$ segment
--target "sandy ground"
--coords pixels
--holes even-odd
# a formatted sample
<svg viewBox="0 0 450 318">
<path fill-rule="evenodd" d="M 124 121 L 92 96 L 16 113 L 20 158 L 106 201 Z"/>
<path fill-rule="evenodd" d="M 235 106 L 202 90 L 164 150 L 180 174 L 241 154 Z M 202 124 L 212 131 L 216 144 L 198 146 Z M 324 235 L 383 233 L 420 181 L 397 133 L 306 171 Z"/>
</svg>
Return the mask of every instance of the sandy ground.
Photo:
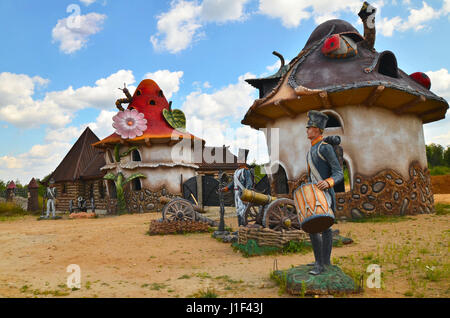
<svg viewBox="0 0 450 318">
<path fill-rule="evenodd" d="M 240 253 L 234 252 L 229 244 L 222 243 L 212 238 L 210 233 L 201 233 L 181 235 L 151 236 L 146 235 L 150 220 L 161 217 L 159 212 L 92 219 L 39 221 L 34 216 L 0 223 L 0 297 L 50 297 L 54 296 L 71 297 L 188 297 L 209 288 L 214 290 L 221 297 L 280 297 L 277 285 L 268 278 L 276 260 L 279 268 L 283 269 L 313 261 L 313 252 L 303 255 L 295 254 L 244 258 Z M 442 235 L 449 232 L 450 216 L 419 215 L 397 223 L 340 223 L 332 226 L 344 235 L 352 237 L 356 243 L 333 249 L 333 259 L 338 261 L 377 251 L 386 244 L 408 240 L 440 242 Z M 364 293 L 355 297 L 403 297 L 408 287 L 407 281 L 392 275 L 386 281 L 382 290 L 365 289 Z M 65 287 L 69 274 L 65 270 L 70 263 L 80 265 L 82 287 L 78 290 L 70 290 Z M 427 286 L 425 296 L 438 297 L 449 297 L 448 279 Z M 444 255 L 437 256 L 448 265 L 448 234 Z M 226 224 L 236 228 L 237 223 L 235 217 L 227 217 Z M 450 203 L 450 194 L 441 197 L 435 196 L 436 201 L 442 200 Z M 282 297 L 291 297 L 283 293 Z"/>
</svg>

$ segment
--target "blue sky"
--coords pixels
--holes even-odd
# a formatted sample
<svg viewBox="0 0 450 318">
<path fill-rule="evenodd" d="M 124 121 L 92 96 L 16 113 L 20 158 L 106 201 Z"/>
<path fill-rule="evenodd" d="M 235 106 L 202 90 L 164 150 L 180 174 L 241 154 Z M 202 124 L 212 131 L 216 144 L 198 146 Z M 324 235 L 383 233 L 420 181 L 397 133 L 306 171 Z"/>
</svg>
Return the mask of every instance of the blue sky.
<svg viewBox="0 0 450 318">
<path fill-rule="evenodd" d="M 124 97 L 118 89 L 125 81 L 131 92 L 143 78 L 151 78 L 157 81 L 173 102 L 173 107 L 182 109 L 187 116 L 188 130 L 204 138 L 208 145 L 229 145 L 234 152 L 240 147 L 251 148 L 250 159 L 254 158 L 261 162 L 266 159 L 263 135 L 239 123 L 258 93 L 243 79 L 272 74 L 278 69 L 277 58 L 270 53 L 275 49 L 288 61 L 297 55 L 316 26 L 330 18 L 340 18 L 352 23 L 362 35 L 363 28 L 357 15 L 363 1 L 291 0 L 179 0 L 171 1 L 117 0 L 25 1 L 1 0 L 0 5 L 0 123 L 0 180 L 18 179 L 25 184 L 33 177 L 43 178 L 56 167 L 87 125 L 101 138 L 113 132 L 111 117 L 116 113 L 114 103 L 117 98 Z M 376 51 L 391 50 L 396 55 L 399 67 L 409 74 L 418 71 L 426 72 L 432 80 L 431 90 L 450 101 L 450 70 L 448 34 L 450 34 L 450 0 L 404 1 L 379 0 L 370 2 L 378 9 L 376 17 L 377 36 L 375 45 Z M 448 115 L 445 119 L 424 126 L 426 142 L 450 145 L 450 121 Z"/>
</svg>

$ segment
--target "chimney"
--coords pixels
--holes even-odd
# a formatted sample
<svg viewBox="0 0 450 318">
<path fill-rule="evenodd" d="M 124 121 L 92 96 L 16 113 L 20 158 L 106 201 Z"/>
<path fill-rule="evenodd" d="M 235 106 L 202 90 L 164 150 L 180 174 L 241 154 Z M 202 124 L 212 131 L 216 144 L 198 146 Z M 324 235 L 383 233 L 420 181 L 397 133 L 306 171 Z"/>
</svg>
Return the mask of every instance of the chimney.
<svg viewBox="0 0 450 318">
<path fill-rule="evenodd" d="M 361 19 L 363 23 L 364 27 L 364 41 L 360 44 L 364 47 L 371 50 L 374 50 L 374 46 L 376 34 L 375 21 L 376 8 L 371 5 L 368 2 L 364 2 L 362 7 L 358 15 Z"/>
</svg>

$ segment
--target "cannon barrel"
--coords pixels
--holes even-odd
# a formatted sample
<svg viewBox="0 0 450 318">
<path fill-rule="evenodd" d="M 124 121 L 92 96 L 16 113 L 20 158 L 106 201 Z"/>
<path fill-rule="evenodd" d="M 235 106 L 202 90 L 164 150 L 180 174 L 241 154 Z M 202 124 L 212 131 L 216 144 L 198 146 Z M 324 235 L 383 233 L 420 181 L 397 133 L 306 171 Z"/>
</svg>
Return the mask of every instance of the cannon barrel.
<svg viewBox="0 0 450 318">
<path fill-rule="evenodd" d="M 241 196 L 241 200 L 245 202 L 249 202 L 258 205 L 265 205 L 277 199 L 277 197 L 272 196 L 263 194 L 252 190 L 246 189 L 244 189 L 242 194 Z"/>
</svg>

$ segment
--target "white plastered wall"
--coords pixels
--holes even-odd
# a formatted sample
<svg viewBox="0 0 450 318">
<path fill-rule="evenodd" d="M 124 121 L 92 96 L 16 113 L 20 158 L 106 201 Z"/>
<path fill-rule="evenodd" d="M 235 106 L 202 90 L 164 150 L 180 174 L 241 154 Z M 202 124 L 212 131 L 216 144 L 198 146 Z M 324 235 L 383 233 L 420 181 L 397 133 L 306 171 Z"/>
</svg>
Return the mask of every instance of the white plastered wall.
<svg viewBox="0 0 450 318">
<path fill-rule="evenodd" d="M 427 163 L 423 130 L 422 121 L 414 115 L 396 115 L 392 111 L 382 108 L 358 105 L 340 107 L 335 109 L 322 111 L 336 114 L 342 118 L 342 128 L 327 128 L 323 136 L 336 135 L 341 136 L 341 145 L 344 151 L 344 158 L 350 167 L 352 183 L 353 183 L 353 176 L 357 173 L 368 176 L 372 176 L 385 169 L 392 169 L 401 174 L 404 178 L 409 179 L 409 166 L 412 161 L 418 161 L 423 169 L 427 167 Z M 306 130 L 307 114 L 303 113 L 294 118 L 285 117 L 273 122 L 266 128 L 279 128 L 279 160 L 283 165 L 290 180 L 295 180 L 307 171 L 306 154 L 310 147 L 310 142 L 307 138 Z M 266 134 L 266 139 L 270 155 L 271 153 L 271 145 L 270 134 Z M 272 162 L 278 158 L 271 158 Z"/>
</svg>

